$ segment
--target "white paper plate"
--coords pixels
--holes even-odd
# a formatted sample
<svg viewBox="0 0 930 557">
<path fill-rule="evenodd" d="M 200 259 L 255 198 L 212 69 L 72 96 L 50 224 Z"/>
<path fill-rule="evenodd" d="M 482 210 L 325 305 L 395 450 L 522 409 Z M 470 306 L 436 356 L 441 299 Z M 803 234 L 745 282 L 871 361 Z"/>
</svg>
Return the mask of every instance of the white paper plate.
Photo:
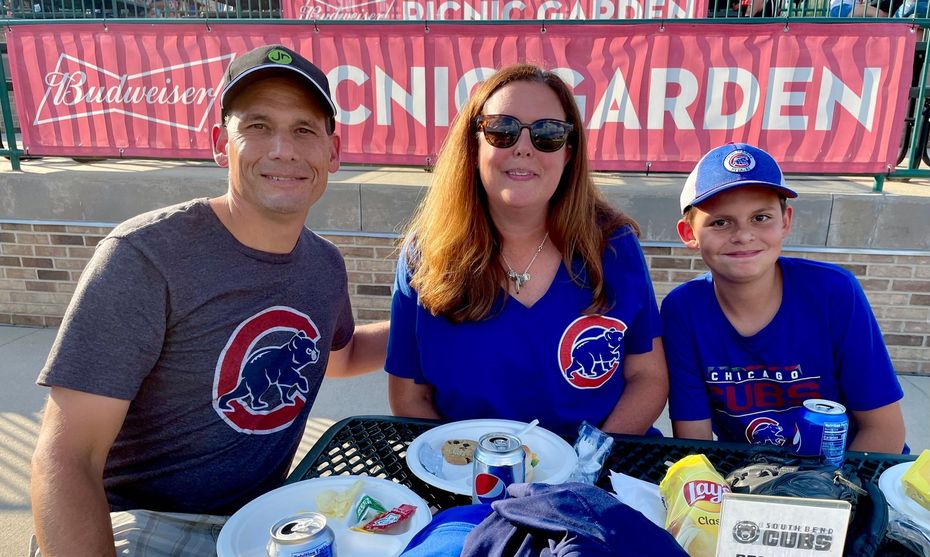
<svg viewBox="0 0 930 557">
<path fill-rule="evenodd" d="M 897 511 L 906 515 L 926 528 L 930 530 L 930 511 L 924 508 L 905 494 L 901 478 L 913 462 L 904 462 L 891 467 L 884 471 L 879 478 L 879 486 L 891 506 Z"/>
<path fill-rule="evenodd" d="M 438 475 L 428 471 L 419 458 L 421 446 L 426 445 L 428 449 L 439 452 L 445 441 L 452 439 L 470 439 L 477 442 L 482 435 L 494 432 L 517 433 L 529 424 L 511 420 L 479 419 L 454 422 L 436 427 L 421 434 L 409 446 L 406 455 L 406 461 L 412 473 L 421 480 L 435 487 L 461 495 L 471 495 L 472 464 L 464 465 L 453 465 L 443 460 L 441 473 Z M 575 466 L 577 458 L 573 448 L 559 436 L 537 425 L 520 440 L 538 455 L 539 463 L 534 472 L 533 482 L 559 484 L 568 480 Z"/>
<path fill-rule="evenodd" d="M 266 546 L 270 537 L 270 529 L 278 520 L 298 512 L 316 511 L 316 497 L 325 489 L 346 490 L 360 478 L 364 483 L 363 491 L 378 500 L 388 509 L 404 504 L 416 505 L 417 510 L 412 517 L 409 530 L 401 534 L 372 534 L 348 530 L 349 517 L 326 519 L 335 536 L 335 554 L 357 557 L 392 557 L 400 554 L 415 534 L 430 522 L 432 518 L 428 504 L 407 487 L 387 480 L 363 476 L 332 476 L 306 480 L 284 486 L 269 492 L 248 503 L 232 515 L 220 532 L 217 543 L 217 557 L 267 557 Z"/>
</svg>

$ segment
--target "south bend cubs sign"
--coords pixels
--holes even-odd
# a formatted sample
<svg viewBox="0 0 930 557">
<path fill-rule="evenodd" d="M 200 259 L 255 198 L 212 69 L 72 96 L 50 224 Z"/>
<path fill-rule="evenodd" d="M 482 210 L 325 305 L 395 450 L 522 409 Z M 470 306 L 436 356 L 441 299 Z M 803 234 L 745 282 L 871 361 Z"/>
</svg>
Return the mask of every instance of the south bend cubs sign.
<svg viewBox="0 0 930 557">
<path fill-rule="evenodd" d="M 583 316 L 572 322 L 564 331 L 559 344 L 558 351 L 559 365 L 564 379 L 575 388 L 582 389 L 598 388 L 607 382 L 620 367 L 623 357 L 623 340 L 627 326 L 623 321 L 608 316 Z"/>
<path fill-rule="evenodd" d="M 320 334 L 315 324 L 308 316 L 289 307 L 277 306 L 267 309 L 243 321 L 231 335 L 216 364 L 213 391 L 213 406 L 218 415 L 235 430 L 246 433 L 269 434 L 289 427 L 303 410 L 310 387 L 305 368 L 318 362 L 320 357 L 318 345 Z"/>
</svg>

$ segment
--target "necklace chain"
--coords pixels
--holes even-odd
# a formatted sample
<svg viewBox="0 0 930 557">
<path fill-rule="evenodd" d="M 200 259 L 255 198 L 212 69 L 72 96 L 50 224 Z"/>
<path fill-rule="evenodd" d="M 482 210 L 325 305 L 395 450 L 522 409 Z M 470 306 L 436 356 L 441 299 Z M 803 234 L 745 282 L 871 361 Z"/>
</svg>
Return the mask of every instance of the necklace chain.
<svg viewBox="0 0 930 557">
<path fill-rule="evenodd" d="M 522 273 L 517 273 L 512 267 L 501 249 L 501 256 L 507 267 L 507 277 L 514 283 L 515 293 L 519 294 L 522 286 L 530 280 L 531 276 L 529 270 L 542 250 L 550 234 L 547 232 L 542 241 L 537 248 L 532 258 Z"/>
</svg>

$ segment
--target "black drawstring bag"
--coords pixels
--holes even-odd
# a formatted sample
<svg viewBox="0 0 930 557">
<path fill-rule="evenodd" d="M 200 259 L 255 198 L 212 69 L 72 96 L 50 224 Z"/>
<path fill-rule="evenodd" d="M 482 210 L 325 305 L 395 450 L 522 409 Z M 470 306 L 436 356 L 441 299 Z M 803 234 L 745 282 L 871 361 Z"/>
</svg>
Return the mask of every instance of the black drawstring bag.
<svg viewBox="0 0 930 557">
<path fill-rule="evenodd" d="M 885 535 L 888 522 L 887 501 L 877 485 L 870 482 L 863 484 L 853 467 L 838 468 L 823 465 L 818 458 L 794 457 L 781 453 L 761 451 L 753 454 L 744 465 L 730 472 L 725 478 L 735 493 L 844 500 L 851 503 L 852 511 L 844 549 L 844 557 L 872 557 L 876 555 Z"/>
</svg>

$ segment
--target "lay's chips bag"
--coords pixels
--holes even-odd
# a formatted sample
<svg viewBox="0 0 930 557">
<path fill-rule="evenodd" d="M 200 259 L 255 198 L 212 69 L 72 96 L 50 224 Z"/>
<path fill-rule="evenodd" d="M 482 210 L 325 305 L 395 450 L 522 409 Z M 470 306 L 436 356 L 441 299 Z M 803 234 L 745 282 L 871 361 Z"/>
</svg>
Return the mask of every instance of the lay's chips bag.
<svg viewBox="0 0 930 557">
<path fill-rule="evenodd" d="M 686 456 L 673 464 L 667 472 L 659 487 L 667 511 L 665 527 L 691 557 L 711 557 L 715 556 L 718 525 L 723 494 L 731 490 L 723 477 L 717 472 L 703 454 Z"/>
</svg>

